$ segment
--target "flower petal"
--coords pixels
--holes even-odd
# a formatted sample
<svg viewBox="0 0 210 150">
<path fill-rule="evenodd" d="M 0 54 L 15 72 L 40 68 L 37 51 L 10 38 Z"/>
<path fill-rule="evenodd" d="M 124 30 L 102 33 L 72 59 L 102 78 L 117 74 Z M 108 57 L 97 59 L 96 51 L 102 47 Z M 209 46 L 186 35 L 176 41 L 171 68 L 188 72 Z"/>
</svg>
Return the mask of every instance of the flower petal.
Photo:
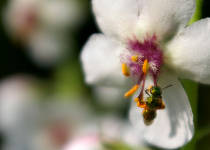
<svg viewBox="0 0 210 150">
<path fill-rule="evenodd" d="M 67 146 L 62 150 L 102 150 L 102 146 L 100 142 L 100 140 L 97 136 L 93 135 L 89 135 L 89 136 L 80 137 L 75 139 L 72 140 L 74 141 L 69 141 L 71 142 L 67 144 Z"/>
<path fill-rule="evenodd" d="M 85 72 L 86 82 L 90 84 L 106 85 L 110 86 L 110 85 L 114 86 L 115 85 L 121 86 L 127 84 L 126 82 L 126 78 L 122 75 L 121 71 L 120 60 L 119 56 L 121 51 L 123 50 L 123 46 L 122 46 L 118 43 L 109 39 L 105 36 L 101 34 L 96 34 L 92 36 L 91 37 L 83 49 L 81 56 L 84 72 Z"/>
<path fill-rule="evenodd" d="M 120 108 L 125 106 L 127 104 L 125 100 L 124 102 L 122 99 L 125 91 L 123 88 L 110 87 L 102 86 L 97 86 L 93 89 L 94 95 L 98 101 L 98 102 L 104 106 L 108 106 L 112 108 L 120 107 Z"/>
<path fill-rule="evenodd" d="M 42 2 L 39 8 L 40 9 L 38 13 L 39 13 L 40 20 L 43 26 L 44 26 L 49 29 L 52 29 L 61 31 L 65 31 L 70 27 L 72 27 L 76 25 L 80 22 L 80 18 L 83 18 L 84 20 L 84 14 L 82 14 L 82 9 L 79 4 L 78 1 L 74 0 L 53 0 L 55 1 L 42 0 Z"/>
<path fill-rule="evenodd" d="M 193 24 L 189 27 L 188 27 L 182 32 L 172 41 L 168 44 L 167 49 L 168 50 L 166 54 L 166 55 L 169 59 L 169 60 L 165 62 L 167 63 L 176 70 L 179 75 L 184 78 L 186 78 L 197 81 L 202 83 L 209 84 L 210 82 L 210 35 L 210 18 L 206 19 L 204 19 Z"/>
<path fill-rule="evenodd" d="M 143 35 L 141 34 L 146 33 L 156 34 L 161 41 L 164 37 L 164 39 L 169 38 L 173 35 L 180 29 L 186 25 L 189 21 L 193 14 L 195 9 L 195 0 L 144 0 L 142 4 L 142 10 L 140 13 L 139 26 L 138 24 L 139 35 Z"/>
<path fill-rule="evenodd" d="M 28 52 L 34 62 L 36 62 L 38 65 L 46 67 L 56 65 L 54 64 L 58 64 L 64 60 L 69 53 L 69 47 L 70 39 L 67 38 L 69 37 L 63 36 L 61 35 L 56 32 L 49 32 L 44 30 L 40 30 L 38 31 L 30 37 L 28 44 L 29 50 Z"/>
<path fill-rule="evenodd" d="M 181 146 L 185 144 L 192 138 L 194 130 L 193 123 L 193 117 L 190 105 L 188 101 L 188 98 L 183 88 L 178 80 L 174 76 L 165 74 L 168 76 L 163 76 L 159 83 L 161 87 L 172 84 L 173 86 L 164 90 L 163 93 L 163 99 L 167 107 L 163 110 L 157 110 L 157 116 L 153 123 L 149 127 L 144 124 L 141 112 L 141 109 L 137 108 L 134 102 L 131 107 L 130 114 L 130 118 L 136 129 L 142 136 L 143 140 L 144 140 L 148 143 L 159 147 L 173 149 Z"/>
<path fill-rule="evenodd" d="M 93 10 L 96 17 L 97 22 L 104 33 L 108 35 L 113 35 L 119 37 L 125 37 L 129 35 L 130 33 L 134 33 L 131 31 L 135 28 L 134 27 L 137 22 L 139 10 L 140 9 L 138 3 L 139 3 L 143 0 L 96 0 L 92 0 Z"/>
</svg>

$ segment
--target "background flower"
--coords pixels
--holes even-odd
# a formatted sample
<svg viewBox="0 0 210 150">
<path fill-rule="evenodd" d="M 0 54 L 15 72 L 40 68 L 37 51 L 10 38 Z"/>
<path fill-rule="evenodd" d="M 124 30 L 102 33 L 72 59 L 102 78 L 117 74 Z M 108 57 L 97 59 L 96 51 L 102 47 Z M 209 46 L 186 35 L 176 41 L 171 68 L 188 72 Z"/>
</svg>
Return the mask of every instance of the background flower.
<svg viewBox="0 0 210 150">
<path fill-rule="evenodd" d="M 73 0 L 55 0 L 51 1 L 45 0 L 10 0 L 5 8 L 4 16 L 4 20 L 5 28 L 10 35 L 14 40 L 22 43 L 28 50 L 28 52 L 31 57 L 38 65 L 43 66 L 51 66 L 63 61 L 65 59 L 67 54 L 68 56 L 74 47 L 74 44 L 69 33 L 82 23 L 85 17 L 85 11 L 79 1 Z"/>
</svg>

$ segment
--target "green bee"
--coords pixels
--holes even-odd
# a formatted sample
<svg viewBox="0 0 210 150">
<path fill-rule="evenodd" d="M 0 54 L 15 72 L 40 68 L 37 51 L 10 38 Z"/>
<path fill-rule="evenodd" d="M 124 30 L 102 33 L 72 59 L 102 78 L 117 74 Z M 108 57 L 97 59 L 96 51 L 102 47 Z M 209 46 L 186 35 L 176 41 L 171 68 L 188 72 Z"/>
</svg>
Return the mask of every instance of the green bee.
<svg viewBox="0 0 210 150">
<path fill-rule="evenodd" d="M 162 89 L 158 86 L 150 86 L 149 88 L 145 90 L 145 91 L 148 96 L 146 100 L 145 102 L 144 100 L 144 108 L 143 113 L 144 123 L 147 125 L 151 125 L 156 117 L 156 111 L 162 109 L 166 108 L 165 107 L 165 105 L 162 99 Z"/>
</svg>

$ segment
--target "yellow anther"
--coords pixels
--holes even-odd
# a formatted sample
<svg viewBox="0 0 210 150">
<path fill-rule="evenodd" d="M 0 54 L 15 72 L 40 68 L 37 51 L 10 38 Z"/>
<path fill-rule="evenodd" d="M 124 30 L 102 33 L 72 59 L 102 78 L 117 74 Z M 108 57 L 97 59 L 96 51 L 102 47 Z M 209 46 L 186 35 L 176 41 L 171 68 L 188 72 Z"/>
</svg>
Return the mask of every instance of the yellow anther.
<svg viewBox="0 0 210 150">
<path fill-rule="evenodd" d="M 122 65 L 122 71 L 123 75 L 128 76 L 126 77 L 130 76 L 130 74 L 128 66 L 124 63 Z"/>
<path fill-rule="evenodd" d="M 146 104 L 141 104 L 141 102 L 139 100 L 137 103 L 137 107 L 144 108 L 146 108 Z"/>
<path fill-rule="evenodd" d="M 139 101 L 137 103 L 137 107 L 141 107 L 141 105 Z"/>
<path fill-rule="evenodd" d="M 136 85 L 132 87 L 129 91 L 124 94 L 125 97 L 128 97 L 132 95 L 138 90 L 139 86 L 140 85 Z"/>
<path fill-rule="evenodd" d="M 137 62 L 138 60 L 138 56 L 136 55 L 132 56 L 131 55 L 131 59 L 133 62 Z"/>
<path fill-rule="evenodd" d="M 149 68 L 149 64 L 147 59 L 145 60 L 144 61 L 144 65 L 143 63 L 142 70 L 145 75 L 146 74 Z"/>
<path fill-rule="evenodd" d="M 138 97 L 133 100 L 138 103 L 140 100 Z"/>
</svg>

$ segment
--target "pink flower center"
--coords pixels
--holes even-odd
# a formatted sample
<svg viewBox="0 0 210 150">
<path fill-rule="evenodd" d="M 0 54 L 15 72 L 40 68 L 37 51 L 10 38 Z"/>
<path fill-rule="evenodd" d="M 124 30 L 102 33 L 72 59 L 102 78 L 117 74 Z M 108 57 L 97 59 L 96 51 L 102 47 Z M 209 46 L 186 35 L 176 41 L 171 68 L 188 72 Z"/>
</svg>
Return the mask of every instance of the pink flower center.
<svg viewBox="0 0 210 150">
<path fill-rule="evenodd" d="M 154 84 L 157 84 L 157 78 L 161 68 L 161 66 L 163 63 L 163 53 L 159 46 L 157 42 L 156 36 L 155 35 L 151 37 L 147 37 L 143 42 L 138 41 L 137 39 L 131 40 L 128 41 L 128 47 L 127 47 L 130 53 L 131 54 L 127 56 L 127 60 L 126 63 L 129 68 L 131 75 L 131 76 L 136 77 L 140 79 L 140 78 L 144 73 L 142 69 L 146 59 L 148 63 L 148 70 L 149 72 L 152 76 L 154 80 Z"/>
</svg>

